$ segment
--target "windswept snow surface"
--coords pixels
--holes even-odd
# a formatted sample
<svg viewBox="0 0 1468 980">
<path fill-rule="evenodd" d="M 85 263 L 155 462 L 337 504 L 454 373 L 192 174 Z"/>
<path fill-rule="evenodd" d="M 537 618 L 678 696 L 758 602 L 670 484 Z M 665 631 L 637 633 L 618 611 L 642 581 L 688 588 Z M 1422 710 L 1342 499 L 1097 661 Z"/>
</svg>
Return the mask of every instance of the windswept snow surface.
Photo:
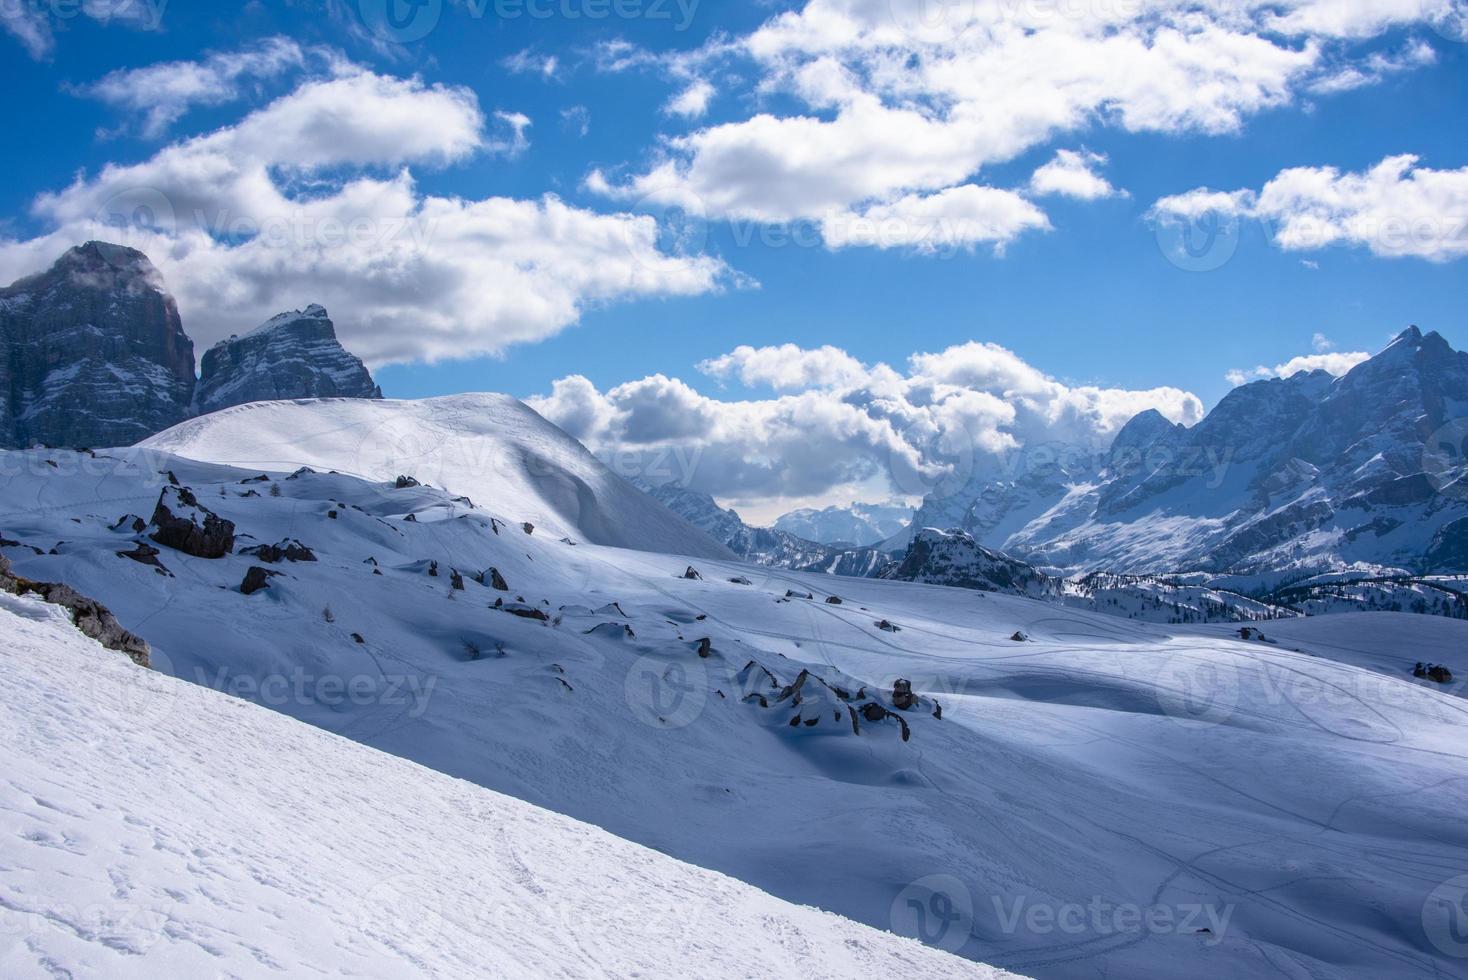
<svg viewBox="0 0 1468 980">
<path fill-rule="evenodd" d="M 392 480 L 402 474 L 478 501 L 491 499 L 548 534 L 604 545 L 701 557 L 733 557 L 730 552 L 610 471 L 578 442 L 516 399 L 500 394 L 479 393 L 420 400 L 325 399 L 251 403 L 193 419 L 151 437 L 140 445 L 197 460 L 288 472 L 300 466 L 357 475 L 370 480 Z"/>
<path fill-rule="evenodd" d="M 0 974 L 6 977 L 193 978 L 327 975 L 345 977 L 808 977 L 910 976 L 1002 978 L 1005 974 L 817 910 L 790 905 L 726 876 L 695 868 L 592 827 L 348 741 L 250 704 L 144 670 L 80 635 L 56 607 L 0 594 Z"/>
<path fill-rule="evenodd" d="M 257 702 L 354 740 L 587 822 L 680 859 L 739 878 L 771 893 L 1037 978 L 1390 978 L 1468 976 L 1468 738 L 1468 704 L 1409 678 L 1205 629 L 1140 623 L 1024 598 L 900 582 L 848 579 L 596 546 L 520 530 L 522 496 L 476 495 L 474 508 L 442 491 L 319 473 L 249 483 L 258 473 L 128 449 L 90 457 L 61 451 L 0 454 L 0 528 L 18 575 L 73 584 L 153 643 L 154 662 L 171 674 Z M 210 561 L 159 548 L 171 576 L 118 554 L 148 540 L 123 515 L 149 515 L 170 473 L 237 528 L 236 554 Z M 416 819 L 413 831 L 371 838 L 418 849 L 454 810 L 394 784 L 385 794 Z M 268 590 L 241 595 L 251 545 L 294 539 L 319 560 L 274 563 Z M 1468 623 L 1394 616 L 1390 633 L 1361 641 L 1411 648 L 1420 628 L 1445 652 Z M 183 859 L 203 872 L 261 832 L 249 817 L 225 812 L 226 847 L 187 842 Z M 355 830 L 379 767 L 354 764 L 329 808 Z M 345 831 L 312 828 L 282 845 L 356 847 Z M 232 745 L 221 762 L 207 741 L 186 743 L 205 769 L 244 770 Z M 73 717 L 64 710 L 42 732 L 65 740 Z M 303 765 L 288 746 L 271 756 L 277 768 Z M 294 836 L 293 814 L 265 824 Z M 181 724 L 188 689 L 171 686 Z M 232 726 L 213 722 L 207 737 L 228 740 Z M 910 680 L 915 704 L 898 695 L 896 679 Z M 456 836 L 488 846 L 494 831 Z M 226 903 L 232 893 L 211 883 L 206 894 Z M 72 844 L 55 832 L 56 859 Z M 1468 673 L 1441 651 L 1430 658 Z"/>
</svg>

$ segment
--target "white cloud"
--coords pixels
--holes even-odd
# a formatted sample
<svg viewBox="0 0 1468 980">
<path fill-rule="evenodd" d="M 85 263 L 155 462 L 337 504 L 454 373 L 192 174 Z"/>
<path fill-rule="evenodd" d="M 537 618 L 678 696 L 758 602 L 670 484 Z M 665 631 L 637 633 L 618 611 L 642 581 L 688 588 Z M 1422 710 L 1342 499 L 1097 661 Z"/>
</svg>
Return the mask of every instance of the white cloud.
<svg viewBox="0 0 1468 980">
<path fill-rule="evenodd" d="M 776 223 L 866 212 L 900 202 L 922 201 L 972 184 L 982 169 L 1098 123 L 1132 132 L 1229 133 L 1260 112 L 1293 103 L 1314 84 L 1327 85 L 1353 67 L 1372 79 L 1425 62 L 1420 44 L 1397 56 L 1354 55 L 1353 41 L 1428 19 L 1451 0 L 1169 0 L 1143 4 L 932 3 L 927 0 L 809 0 L 800 9 L 778 14 L 749 35 L 669 59 L 623 45 L 603 51 L 599 62 L 610 71 L 657 64 L 673 79 L 720 60 L 744 58 L 754 62 L 760 95 L 795 99 L 796 110 L 768 111 L 664 140 L 649 165 L 623 182 L 587 182 L 616 197 L 669 203 L 696 200 L 708 216 Z M 1036 192 L 1099 196 L 1111 190 L 1084 159 L 1060 157 L 1037 175 Z"/>
<path fill-rule="evenodd" d="M 1333 167 L 1296 167 L 1281 172 L 1257 192 L 1245 189 L 1225 194 L 1203 188 L 1158 200 L 1150 213 L 1159 220 L 1192 220 L 1210 211 L 1228 215 L 1257 218 L 1270 226 L 1274 243 L 1288 251 L 1313 251 L 1336 245 L 1363 247 L 1383 257 L 1415 257 L 1439 263 L 1468 256 L 1468 165 L 1453 171 L 1418 167 L 1418 157 L 1408 154 L 1388 157 L 1364 172 L 1343 172 Z"/>
<path fill-rule="evenodd" d="M 689 119 L 699 119 L 706 114 L 710 103 L 716 93 L 712 84 L 702 79 L 696 79 L 671 99 L 663 108 L 666 113 Z"/>
<path fill-rule="evenodd" d="M 591 114 L 586 106 L 578 104 L 561 110 L 560 115 L 562 126 L 566 131 L 574 133 L 583 138 L 590 133 Z"/>
<path fill-rule="evenodd" d="M 1333 350 L 1337 345 L 1321 332 L 1315 332 L 1312 337 L 1312 348 L 1318 354 L 1323 354 Z"/>
<path fill-rule="evenodd" d="M 51 55 L 56 43 L 51 20 L 64 21 L 82 15 L 103 24 L 115 23 L 141 30 L 152 31 L 160 29 L 169 0 L 68 0 L 64 2 L 39 2 L 35 0 L 4 0 L 0 5 L 0 28 L 15 37 L 33 59 L 39 60 Z"/>
<path fill-rule="evenodd" d="M 544 55 L 528 48 L 517 52 L 501 60 L 501 65 L 512 74 L 537 74 L 547 80 L 556 78 L 561 67 L 558 57 L 551 55 Z"/>
<path fill-rule="evenodd" d="M 142 117 L 142 134 L 150 138 L 158 137 L 195 105 L 220 105 L 239 99 L 246 82 L 276 78 L 290 70 L 305 68 L 307 53 L 295 41 L 276 36 L 240 51 L 215 53 L 201 60 L 168 62 L 134 69 L 117 69 L 94 83 L 76 88 L 77 92 Z M 335 61 L 332 55 L 322 53 L 324 60 Z"/>
<path fill-rule="evenodd" d="M 1202 418 L 1203 406 L 1194 395 L 1172 388 L 1137 391 L 1068 385 L 1051 378 L 998 345 L 973 343 L 911 357 L 905 373 L 880 364 L 869 368 L 839 348 L 744 347 L 699 365 L 705 373 L 778 389 L 772 398 L 725 401 L 705 396 L 683 381 L 657 375 L 601 391 L 577 375 L 557 381 L 549 395 L 531 400 L 531 405 L 626 471 L 664 464 L 670 458 L 697 461 L 691 473 L 660 473 L 683 479 L 696 489 L 744 502 L 839 500 L 857 492 L 863 497 L 918 496 L 960 467 L 1001 467 L 1003 455 L 1020 446 L 1056 441 L 1089 449 L 1101 449 L 1135 413 L 1154 407 L 1173 420 L 1191 424 Z"/>
<path fill-rule="evenodd" d="M 0 239 L 0 282 L 43 269 L 69 246 L 93 238 L 131 243 L 154 259 L 178 300 L 186 327 L 201 348 L 283 310 L 318 301 L 330 310 L 346 345 L 372 362 L 469 356 L 544 338 L 576 322 L 587 308 L 628 299 L 702 294 L 722 287 L 728 270 L 711 257 L 671 255 L 659 249 L 657 224 L 648 216 L 593 213 L 555 198 L 471 200 L 422 194 L 410 168 L 449 165 L 482 153 L 512 152 L 529 119 L 505 112 L 488 121 L 471 91 L 358 71 L 327 80 L 314 80 L 214 133 L 174 143 L 134 166 L 111 164 L 33 202 L 32 215 L 53 230 L 28 241 Z"/>
<path fill-rule="evenodd" d="M 980 244 L 992 244 L 996 252 L 1028 230 L 1049 230 L 1051 222 L 1035 205 L 1012 191 L 966 184 L 928 195 L 910 195 L 889 203 L 871 205 L 860 213 L 844 212 L 826 215 L 821 222 L 822 238 L 832 250 L 859 245 L 884 249 L 902 247 L 929 253 L 959 247 L 968 249 Z"/>
<path fill-rule="evenodd" d="M 1363 352 L 1331 352 L 1328 346 L 1322 349 L 1318 343 L 1325 338 L 1317 333 L 1316 354 L 1297 356 L 1272 368 L 1261 365 L 1249 370 L 1236 369 L 1228 371 L 1225 377 L 1230 383 L 1236 386 L 1256 380 L 1275 378 L 1288 378 L 1297 373 L 1323 370 L 1337 377 L 1342 376 L 1359 364 L 1370 358 L 1370 354 Z"/>
<path fill-rule="evenodd" d="M 531 119 L 522 113 L 497 110 L 494 114 L 494 118 L 501 128 L 503 134 L 490 142 L 487 147 L 494 152 L 500 153 L 512 159 L 524 153 L 531 146 L 526 132 L 532 125 Z"/>
<path fill-rule="evenodd" d="M 789 343 L 783 345 L 759 348 L 743 345 L 728 354 L 701 362 L 697 367 L 702 373 L 718 378 L 736 377 L 744 384 L 750 386 L 766 386 L 779 390 L 800 390 L 812 388 L 826 388 L 856 383 L 867 376 L 867 368 L 846 352 L 828 345 L 808 350 Z"/>
<path fill-rule="evenodd" d="M 54 47 L 54 37 L 44 11 L 27 3 L 0 3 L 0 27 L 16 39 L 33 59 L 39 60 L 50 54 Z"/>
<path fill-rule="evenodd" d="M 1038 195 L 1059 195 L 1087 201 L 1123 195 L 1095 170 L 1107 162 L 1106 155 L 1085 151 L 1062 150 L 1058 151 L 1053 159 L 1034 172 L 1030 184 L 1031 191 Z"/>
</svg>

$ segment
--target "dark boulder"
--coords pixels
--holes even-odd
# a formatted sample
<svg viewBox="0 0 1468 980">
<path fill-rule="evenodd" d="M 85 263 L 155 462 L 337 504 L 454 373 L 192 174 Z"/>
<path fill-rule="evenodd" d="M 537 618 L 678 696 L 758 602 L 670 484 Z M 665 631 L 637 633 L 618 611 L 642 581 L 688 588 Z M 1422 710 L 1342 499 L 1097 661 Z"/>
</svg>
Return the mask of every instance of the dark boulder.
<svg viewBox="0 0 1468 980">
<path fill-rule="evenodd" d="M 202 506 L 189 488 L 169 486 L 162 491 L 151 522 L 157 529 L 151 536 L 153 541 L 192 556 L 207 559 L 219 559 L 230 553 L 234 545 L 235 525 Z"/>
<path fill-rule="evenodd" d="M 240 593 L 248 596 L 269 587 L 269 579 L 280 574 L 260 566 L 250 566 L 239 588 Z"/>
</svg>

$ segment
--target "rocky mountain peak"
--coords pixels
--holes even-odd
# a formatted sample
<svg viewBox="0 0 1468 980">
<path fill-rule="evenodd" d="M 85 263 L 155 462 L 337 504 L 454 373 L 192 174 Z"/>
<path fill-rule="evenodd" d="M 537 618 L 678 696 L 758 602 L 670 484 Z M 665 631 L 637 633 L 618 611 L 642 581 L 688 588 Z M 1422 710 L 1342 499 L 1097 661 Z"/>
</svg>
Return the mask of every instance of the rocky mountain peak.
<svg viewBox="0 0 1468 980">
<path fill-rule="evenodd" d="M 143 252 L 95 240 L 68 250 L 50 269 L 0 290 L 0 362 L 0 396 L 6 403 L 0 414 L 0 441 L 7 445 L 128 445 L 186 418 L 195 383 L 193 345 L 183 328 L 175 301 L 165 290 L 161 276 Z"/>
<path fill-rule="evenodd" d="M 271 318 L 246 334 L 233 336 L 212 346 L 203 356 L 195 409 L 200 415 L 247 402 L 324 397 L 381 398 L 381 392 L 362 361 L 344 349 L 336 337 L 334 326 L 325 308 L 315 303 L 301 310 L 286 312 Z"/>
<path fill-rule="evenodd" d="M 175 425 L 192 415 L 250 401 L 323 397 L 382 397 L 363 363 L 341 347 L 326 309 L 314 304 L 273 318 L 252 332 L 217 344 L 203 355 L 203 379 L 196 381 L 193 344 L 184 329 L 175 300 L 167 291 L 161 273 L 142 251 L 114 243 L 89 241 L 65 251 L 49 269 L 0 289 L 0 446 L 127 446 Z"/>
</svg>

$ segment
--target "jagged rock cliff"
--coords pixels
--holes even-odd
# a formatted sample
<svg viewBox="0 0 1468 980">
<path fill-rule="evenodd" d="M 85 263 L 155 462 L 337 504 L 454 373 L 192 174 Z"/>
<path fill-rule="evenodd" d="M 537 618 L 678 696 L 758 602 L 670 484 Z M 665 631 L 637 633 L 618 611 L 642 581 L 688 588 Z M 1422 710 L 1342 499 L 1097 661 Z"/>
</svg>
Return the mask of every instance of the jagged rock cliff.
<svg viewBox="0 0 1468 980">
<path fill-rule="evenodd" d="M 258 401 L 327 397 L 382 398 L 381 392 L 362 361 L 344 349 L 337 339 L 333 324 L 324 308 L 313 304 L 304 310 L 279 314 L 249 333 L 219 342 L 204 353 L 195 401 L 196 414 L 204 414 L 231 406 Z"/>
<path fill-rule="evenodd" d="M 195 384 L 193 346 L 183 329 L 175 301 L 164 289 L 161 275 L 143 253 L 122 246 L 90 241 L 65 253 L 49 270 L 0 290 L 0 444 L 13 447 L 40 444 L 63 446 L 129 445 L 187 417 Z"/>
<path fill-rule="evenodd" d="M 47 271 L 0 289 L 0 447 L 72 447 L 129 446 L 195 415 L 253 401 L 331 397 L 380 398 L 382 393 L 361 361 L 341 347 L 325 308 L 314 305 L 275 317 L 249 333 L 218 343 L 203 355 L 203 378 L 195 380 L 193 343 L 184 330 L 175 301 L 166 290 L 160 273 L 143 253 L 127 247 L 95 241 L 70 249 Z"/>
</svg>

